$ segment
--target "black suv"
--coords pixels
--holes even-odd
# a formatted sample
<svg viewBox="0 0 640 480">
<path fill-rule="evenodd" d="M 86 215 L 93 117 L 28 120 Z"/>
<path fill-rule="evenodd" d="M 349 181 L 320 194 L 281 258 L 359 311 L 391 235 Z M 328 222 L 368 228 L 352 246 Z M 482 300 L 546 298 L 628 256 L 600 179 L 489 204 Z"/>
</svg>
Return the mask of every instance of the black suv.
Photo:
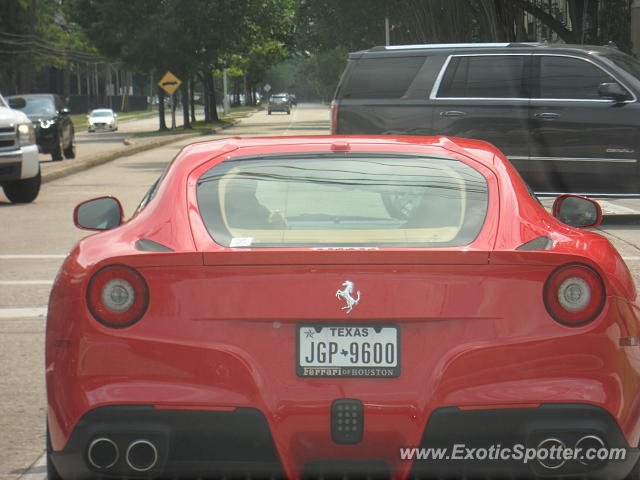
<svg viewBox="0 0 640 480">
<path fill-rule="evenodd" d="M 25 113 L 33 123 L 36 135 L 36 141 L 41 153 L 50 153 L 54 161 L 62 160 L 63 156 L 68 159 L 75 158 L 76 152 L 74 127 L 70 117 L 70 111 L 58 95 L 50 94 L 30 94 L 11 96 L 7 98 L 10 106 Z"/>
<path fill-rule="evenodd" d="M 509 44 L 450 44 L 378 47 L 350 54 L 348 66 L 342 76 L 332 107 L 332 132 L 338 134 L 443 135 L 485 140 L 498 146 L 512 162 L 535 192 L 575 192 L 629 194 L 640 193 L 640 62 L 614 48 L 582 45 L 513 43 Z"/>
</svg>

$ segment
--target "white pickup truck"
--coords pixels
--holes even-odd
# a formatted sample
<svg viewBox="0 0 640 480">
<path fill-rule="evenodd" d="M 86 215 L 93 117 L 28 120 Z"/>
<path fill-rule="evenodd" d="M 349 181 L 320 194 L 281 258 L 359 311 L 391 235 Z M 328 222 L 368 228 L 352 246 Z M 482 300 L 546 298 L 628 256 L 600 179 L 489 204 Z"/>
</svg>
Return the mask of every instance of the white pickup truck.
<svg viewBox="0 0 640 480">
<path fill-rule="evenodd" d="M 0 94 L 0 183 L 7 198 L 13 203 L 25 203 L 32 202 L 37 196 L 40 190 L 41 178 L 37 147 L 32 123 L 24 113 L 10 108 L 4 98 Z"/>
</svg>

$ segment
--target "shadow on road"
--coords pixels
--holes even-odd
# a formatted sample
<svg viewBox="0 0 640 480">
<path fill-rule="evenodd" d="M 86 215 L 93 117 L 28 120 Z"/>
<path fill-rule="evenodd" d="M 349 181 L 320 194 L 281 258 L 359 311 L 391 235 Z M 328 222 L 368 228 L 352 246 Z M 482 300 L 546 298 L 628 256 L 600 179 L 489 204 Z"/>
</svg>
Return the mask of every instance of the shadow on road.
<svg viewBox="0 0 640 480">
<path fill-rule="evenodd" d="M 610 227 L 615 226 L 640 226 L 640 214 L 617 214 L 613 215 L 605 215 L 603 218 L 602 226 Z"/>
</svg>

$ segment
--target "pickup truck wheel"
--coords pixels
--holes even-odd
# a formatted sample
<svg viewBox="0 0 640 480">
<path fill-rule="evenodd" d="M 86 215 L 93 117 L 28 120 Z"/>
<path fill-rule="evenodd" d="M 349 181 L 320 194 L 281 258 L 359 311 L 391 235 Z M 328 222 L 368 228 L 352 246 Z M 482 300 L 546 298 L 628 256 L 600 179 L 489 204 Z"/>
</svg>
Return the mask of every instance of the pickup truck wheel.
<svg viewBox="0 0 640 480">
<path fill-rule="evenodd" d="M 61 133 L 58 134 L 58 135 L 56 144 L 51 151 L 52 160 L 55 161 L 61 161 L 63 158 L 63 139 Z"/>
<path fill-rule="evenodd" d="M 72 159 L 76 157 L 76 151 L 75 136 L 72 136 L 72 138 L 69 146 L 65 149 L 64 150 L 64 154 L 65 158 L 70 159 Z"/>
<path fill-rule="evenodd" d="M 39 192 L 41 184 L 41 174 L 40 169 L 35 177 L 26 179 L 8 182 L 4 184 L 3 189 L 5 194 L 10 201 L 14 203 L 29 203 L 36 199 Z"/>
</svg>

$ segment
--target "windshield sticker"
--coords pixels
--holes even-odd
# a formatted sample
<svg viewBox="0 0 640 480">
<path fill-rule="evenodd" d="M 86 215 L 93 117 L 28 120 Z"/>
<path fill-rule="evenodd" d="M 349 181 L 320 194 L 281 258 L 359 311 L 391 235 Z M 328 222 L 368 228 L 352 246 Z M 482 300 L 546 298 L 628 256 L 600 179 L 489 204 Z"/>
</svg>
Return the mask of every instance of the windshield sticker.
<svg viewBox="0 0 640 480">
<path fill-rule="evenodd" d="M 231 240 L 230 245 L 230 247 L 247 247 L 251 246 L 253 239 L 252 237 L 235 237 Z"/>
</svg>

